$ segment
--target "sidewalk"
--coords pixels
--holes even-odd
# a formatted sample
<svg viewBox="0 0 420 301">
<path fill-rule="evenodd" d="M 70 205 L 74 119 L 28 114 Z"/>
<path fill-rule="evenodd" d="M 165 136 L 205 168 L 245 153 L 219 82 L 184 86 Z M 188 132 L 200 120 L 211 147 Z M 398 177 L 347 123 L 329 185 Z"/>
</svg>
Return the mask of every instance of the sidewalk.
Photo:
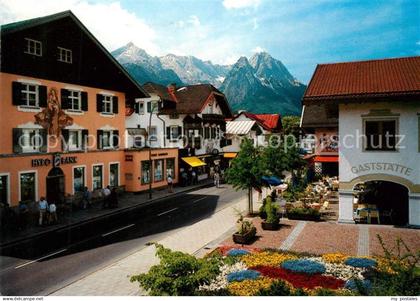
<svg viewBox="0 0 420 301">
<path fill-rule="evenodd" d="M 92 205 L 94 207 L 84 210 L 77 210 L 60 217 L 58 224 L 41 227 L 36 225 L 32 225 L 21 231 L 12 231 L 5 233 L 1 233 L 0 238 L 0 247 L 5 247 L 26 240 L 55 231 L 60 230 L 79 224 L 84 223 L 120 212 L 128 210 L 134 207 L 157 201 L 186 192 L 196 190 L 206 186 L 211 185 L 212 181 L 208 180 L 193 186 L 181 187 L 180 186 L 174 187 L 174 193 L 168 193 L 167 189 L 153 190 L 153 198 L 150 200 L 147 191 L 140 194 L 124 193 L 119 199 L 119 207 L 112 209 L 102 209 L 102 203 L 98 202 Z"/>
<path fill-rule="evenodd" d="M 129 277 L 140 273 L 147 272 L 151 266 L 158 263 L 158 259 L 155 256 L 155 246 L 148 246 L 108 266 L 82 278 L 71 284 L 54 292 L 52 295 L 71 296 L 111 296 L 144 295 L 147 293 L 140 289 L 138 283 L 130 283 Z M 215 213 L 211 216 L 192 225 L 182 228 L 178 231 L 162 239 L 157 242 L 169 248 L 193 254 L 204 254 L 203 249 L 221 238 L 226 236 L 228 232 L 232 234 L 237 218 L 234 208 L 244 211 L 247 207 L 247 201 L 245 196 L 231 205 Z"/>
</svg>

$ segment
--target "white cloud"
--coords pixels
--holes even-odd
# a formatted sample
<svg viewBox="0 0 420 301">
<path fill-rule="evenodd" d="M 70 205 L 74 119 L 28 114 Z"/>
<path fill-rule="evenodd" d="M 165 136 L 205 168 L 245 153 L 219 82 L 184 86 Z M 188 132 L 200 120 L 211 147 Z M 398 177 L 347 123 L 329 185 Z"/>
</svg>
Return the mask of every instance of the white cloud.
<svg viewBox="0 0 420 301">
<path fill-rule="evenodd" d="M 199 19 L 196 15 L 191 15 L 188 21 L 188 23 L 189 23 L 194 26 L 197 27 L 201 25 L 201 23 Z"/>
<path fill-rule="evenodd" d="M 246 8 L 253 7 L 255 8 L 259 6 L 261 2 L 261 0 L 223 0 L 223 6 L 227 9 L 241 9 Z"/>
<path fill-rule="evenodd" d="M 253 49 L 252 50 L 253 53 L 259 53 L 267 51 L 263 48 L 259 46 L 257 46 Z"/>
<path fill-rule="evenodd" d="M 59 1 L 53 0 L 44 0 L 38 5 L 34 5 L 34 1 L 26 0 L 13 0 L 15 1 L 0 0 L 0 18 L 2 24 L 43 16 L 66 10 L 71 10 L 81 21 L 110 52 L 130 41 L 152 54 L 159 54 L 159 47 L 155 44 L 156 35 L 155 31 L 141 19 L 134 14 L 125 9 L 117 2 L 94 4 L 86 0 L 63 0 Z"/>
</svg>

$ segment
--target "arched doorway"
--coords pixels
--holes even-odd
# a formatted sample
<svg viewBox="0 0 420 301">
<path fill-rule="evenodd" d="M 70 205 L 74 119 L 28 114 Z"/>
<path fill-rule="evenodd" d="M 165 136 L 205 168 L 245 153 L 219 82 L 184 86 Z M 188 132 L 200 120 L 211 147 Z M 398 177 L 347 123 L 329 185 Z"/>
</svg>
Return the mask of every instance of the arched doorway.
<svg viewBox="0 0 420 301">
<path fill-rule="evenodd" d="M 65 177 L 63 172 L 60 167 L 55 167 L 50 170 L 46 179 L 46 189 L 47 193 L 46 193 L 48 203 L 53 202 L 57 203 L 64 202 L 65 188 Z"/>
<path fill-rule="evenodd" d="M 409 221 L 409 190 L 404 186 L 394 182 L 379 180 L 373 180 L 357 184 L 354 189 L 358 204 L 356 206 L 360 208 L 365 207 L 370 209 L 377 208 L 381 224 L 407 225 Z"/>
</svg>

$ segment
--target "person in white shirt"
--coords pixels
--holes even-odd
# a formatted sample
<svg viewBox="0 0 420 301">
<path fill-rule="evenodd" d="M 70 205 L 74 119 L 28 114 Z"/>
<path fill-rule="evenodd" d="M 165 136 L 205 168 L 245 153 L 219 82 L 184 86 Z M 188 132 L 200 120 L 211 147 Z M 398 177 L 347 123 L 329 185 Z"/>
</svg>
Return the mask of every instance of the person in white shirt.
<svg viewBox="0 0 420 301">
<path fill-rule="evenodd" d="M 46 217 L 46 215 L 48 207 L 48 203 L 45 198 L 46 197 L 41 197 L 39 203 L 38 202 L 39 216 L 39 225 L 42 226 L 45 221 Z"/>
<path fill-rule="evenodd" d="M 172 193 L 173 191 L 173 180 L 171 176 L 172 175 L 168 175 L 167 180 L 168 185 L 168 189 L 169 193 Z"/>
<path fill-rule="evenodd" d="M 48 208 L 49 214 L 49 222 L 50 224 L 55 223 L 58 221 L 57 214 L 56 209 L 57 211 L 57 208 L 53 201 L 49 206 L 49 210 Z"/>
<path fill-rule="evenodd" d="M 110 187 L 109 185 L 102 190 L 103 198 L 103 203 L 102 208 L 108 208 L 109 206 L 109 201 L 111 193 Z"/>
</svg>

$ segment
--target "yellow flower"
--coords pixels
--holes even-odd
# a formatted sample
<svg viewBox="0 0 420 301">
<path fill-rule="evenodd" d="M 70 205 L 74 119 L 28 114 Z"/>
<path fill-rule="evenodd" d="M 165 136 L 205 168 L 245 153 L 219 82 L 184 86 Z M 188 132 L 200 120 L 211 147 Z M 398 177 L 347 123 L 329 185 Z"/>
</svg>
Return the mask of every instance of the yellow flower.
<svg viewBox="0 0 420 301">
<path fill-rule="evenodd" d="M 248 254 L 244 256 L 242 256 L 241 261 L 245 263 L 248 267 L 261 266 L 278 266 L 284 261 L 293 259 L 297 259 L 298 257 L 294 255 L 283 253 L 272 252 L 264 251 L 264 252 Z"/>
<path fill-rule="evenodd" d="M 322 255 L 322 258 L 325 262 L 330 263 L 344 263 L 344 261 L 350 256 L 340 253 L 330 253 Z"/>
<path fill-rule="evenodd" d="M 273 281 L 272 279 L 264 277 L 254 280 L 246 280 L 238 282 L 233 282 L 228 285 L 228 290 L 232 295 L 241 296 L 251 296 L 256 294 L 262 289 L 266 289 L 270 287 Z"/>
<path fill-rule="evenodd" d="M 393 269 L 392 265 L 400 265 L 400 266 L 408 268 L 410 264 L 406 261 L 402 261 L 397 258 L 394 258 L 388 259 L 384 257 L 374 257 L 377 262 L 377 270 L 383 272 L 390 274 L 397 274 L 397 272 Z"/>
</svg>

